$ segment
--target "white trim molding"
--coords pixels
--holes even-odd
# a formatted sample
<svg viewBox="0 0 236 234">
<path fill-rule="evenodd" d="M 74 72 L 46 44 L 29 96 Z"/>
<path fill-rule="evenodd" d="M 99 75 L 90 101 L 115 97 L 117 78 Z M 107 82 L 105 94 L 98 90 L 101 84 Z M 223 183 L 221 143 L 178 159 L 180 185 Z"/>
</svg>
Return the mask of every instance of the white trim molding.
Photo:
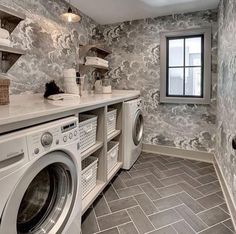
<svg viewBox="0 0 236 234">
<path fill-rule="evenodd" d="M 169 156 L 187 159 L 205 162 L 212 163 L 213 163 L 213 161 L 214 155 L 211 153 L 200 151 L 196 151 L 180 149 L 173 147 L 162 146 L 160 145 L 143 144 L 142 152 L 146 152 L 160 154 L 164 155 Z"/>
<path fill-rule="evenodd" d="M 227 184 L 223 173 L 222 172 L 221 168 L 219 167 L 219 163 L 218 163 L 216 158 L 214 155 L 214 159 L 213 164 L 219 181 L 225 198 L 227 206 L 229 210 L 233 225 L 234 225 L 234 229 L 236 230 L 236 203 L 235 205 L 234 200 L 229 188 Z"/>
</svg>

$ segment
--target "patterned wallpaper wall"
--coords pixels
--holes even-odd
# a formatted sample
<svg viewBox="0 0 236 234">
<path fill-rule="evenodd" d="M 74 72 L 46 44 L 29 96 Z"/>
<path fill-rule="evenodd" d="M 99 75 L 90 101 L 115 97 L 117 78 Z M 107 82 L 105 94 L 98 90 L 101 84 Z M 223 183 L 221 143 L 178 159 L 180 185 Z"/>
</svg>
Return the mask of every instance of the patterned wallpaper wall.
<svg viewBox="0 0 236 234">
<path fill-rule="evenodd" d="M 68 10 L 67 2 L 60 0 L 52 0 L 48 1 L 42 0 L 0 0 L 0 4 L 16 9 L 26 14 L 26 20 L 22 21 L 14 31 L 11 38 L 13 46 L 24 49 L 26 50 L 26 54 L 14 65 L 8 73 L 11 78 L 11 93 L 16 94 L 26 92 L 43 92 L 45 83 L 53 79 L 56 80 L 59 85 L 62 86 L 62 73 L 64 68 L 69 68 L 74 66 L 78 58 L 79 44 L 87 44 L 92 38 L 96 25 L 90 18 L 82 14 L 82 21 L 74 24 L 68 24 L 62 21 L 59 17 L 60 14 Z"/>
<path fill-rule="evenodd" d="M 219 69 L 218 76 L 218 85 L 217 108 L 217 135 L 216 154 L 217 160 L 223 172 L 236 204 L 236 151 L 232 147 L 232 139 L 236 134 L 236 61 L 235 57 L 236 51 L 236 45 L 235 41 L 236 35 L 236 0 L 221 0 L 219 11 L 219 38 L 218 65 Z"/>
<path fill-rule="evenodd" d="M 114 87 L 120 89 L 137 89 L 141 91 L 144 102 L 145 112 L 145 137 L 144 142 L 147 143 L 175 147 L 183 149 L 206 151 L 212 151 L 214 147 L 215 133 L 216 105 L 217 39 L 217 11 L 203 11 L 201 12 L 162 17 L 152 19 L 140 20 L 105 26 L 99 26 L 97 37 L 106 42 L 113 52 L 109 58 L 111 66 L 110 76 L 112 77 Z M 213 31 L 212 40 L 212 96 L 211 105 L 206 106 L 202 105 L 185 105 L 159 104 L 160 96 L 160 32 L 181 29 L 195 28 L 205 26 L 211 26 Z"/>
<path fill-rule="evenodd" d="M 26 14 L 26 20 L 21 22 L 12 34 L 12 45 L 26 50 L 26 54 L 12 67 L 8 74 L 11 78 L 11 94 L 17 94 L 27 92 L 43 92 L 45 83 L 53 79 L 62 87 L 62 72 L 64 68 L 73 67 L 78 60 L 79 44 L 85 44 L 97 41 L 103 41 L 112 49 L 113 53 L 110 57 L 111 70 L 110 74 L 115 88 L 122 89 L 137 89 L 141 91 L 145 106 L 145 143 L 164 145 L 193 150 L 210 151 L 214 150 L 215 126 L 216 86 L 216 68 L 217 38 L 216 34 L 217 26 L 217 11 L 206 11 L 189 14 L 183 14 L 129 22 L 106 26 L 99 26 L 88 17 L 82 14 L 82 21 L 75 24 L 66 24 L 58 17 L 68 7 L 65 1 L 59 0 L 33 0 L 0 0 L 0 4 L 17 9 Z M 199 27 L 211 25 L 213 29 L 212 66 L 212 78 L 213 82 L 212 89 L 212 102 L 210 106 L 196 105 L 175 105 L 159 103 L 160 71 L 160 32 L 172 30 Z"/>
</svg>

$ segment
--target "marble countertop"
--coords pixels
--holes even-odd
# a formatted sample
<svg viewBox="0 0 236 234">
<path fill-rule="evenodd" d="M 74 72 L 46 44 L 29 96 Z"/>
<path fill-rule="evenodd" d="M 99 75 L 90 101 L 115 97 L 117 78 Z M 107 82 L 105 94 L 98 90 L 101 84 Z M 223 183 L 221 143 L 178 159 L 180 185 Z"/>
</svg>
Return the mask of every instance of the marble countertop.
<svg viewBox="0 0 236 234">
<path fill-rule="evenodd" d="M 10 126 L 11 124 L 18 123 L 19 126 L 14 128 L 20 128 L 19 122 L 43 118 L 43 117 L 55 115 L 65 113 L 67 112 L 81 110 L 89 107 L 93 107 L 95 108 L 102 105 L 108 105 L 113 103 L 125 101 L 133 99 L 139 97 L 140 92 L 135 90 L 113 90 L 113 94 L 95 94 L 86 96 L 76 100 L 52 101 L 44 99 L 42 94 L 34 94 L 14 95 L 10 96 L 10 104 L 5 106 L 0 106 L 0 133 L 13 130 Z M 25 127 L 26 123 L 23 124 L 22 127 Z"/>
</svg>

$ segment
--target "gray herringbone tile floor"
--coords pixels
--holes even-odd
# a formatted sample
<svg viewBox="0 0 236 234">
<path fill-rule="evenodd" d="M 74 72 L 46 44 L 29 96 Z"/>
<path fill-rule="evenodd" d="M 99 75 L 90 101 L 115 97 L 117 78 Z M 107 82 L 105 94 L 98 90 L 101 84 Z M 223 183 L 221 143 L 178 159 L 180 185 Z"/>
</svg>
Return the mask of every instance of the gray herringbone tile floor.
<svg viewBox="0 0 236 234">
<path fill-rule="evenodd" d="M 192 234 L 196 233 L 207 234 L 230 234 L 235 233 L 223 195 L 212 164 L 146 153 L 142 153 L 138 160 L 130 171 L 122 171 L 115 176 L 111 183 L 99 197 L 83 217 L 82 230 L 82 234 L 146 234 Z"/>
</svg>

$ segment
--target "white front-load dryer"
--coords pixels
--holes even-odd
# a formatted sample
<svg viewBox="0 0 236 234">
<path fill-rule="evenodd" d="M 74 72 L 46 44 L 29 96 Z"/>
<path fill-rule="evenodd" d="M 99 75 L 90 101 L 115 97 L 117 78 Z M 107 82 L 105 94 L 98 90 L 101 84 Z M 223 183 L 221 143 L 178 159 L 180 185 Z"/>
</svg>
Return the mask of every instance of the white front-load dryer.
<svg viewBox="0 0 236 234">
<path fill-rule="evenodd" d="M 80 233 L 81 213 L 81 187 L 80 183 L 81 161 L 79 151 L 78 121 L 75 116 L 44 124 L 1 136 L 0 141 L 0 213 L 1 220 L 0 229 L 0 234 L 22 234 L 26 233 L 43 234 L 76 234 Z"/>
<path fill-rule="evenodd" d="M 123 118 L 124 122 L 123 129 L 123 135 L 124 145 L 123 152 L 124 158 L 123 169 L 127 170 L 131 168 L 134 163 L 138 158 L 142 150 L 142 146 L 143 130 L 144 126 L 143 125 L 143 115 L 142 111 L 143 107 L 141 99 L 136 99 L 134 100 L 128 101 L 124 103 L 124 113 Z"/>
</svg>

